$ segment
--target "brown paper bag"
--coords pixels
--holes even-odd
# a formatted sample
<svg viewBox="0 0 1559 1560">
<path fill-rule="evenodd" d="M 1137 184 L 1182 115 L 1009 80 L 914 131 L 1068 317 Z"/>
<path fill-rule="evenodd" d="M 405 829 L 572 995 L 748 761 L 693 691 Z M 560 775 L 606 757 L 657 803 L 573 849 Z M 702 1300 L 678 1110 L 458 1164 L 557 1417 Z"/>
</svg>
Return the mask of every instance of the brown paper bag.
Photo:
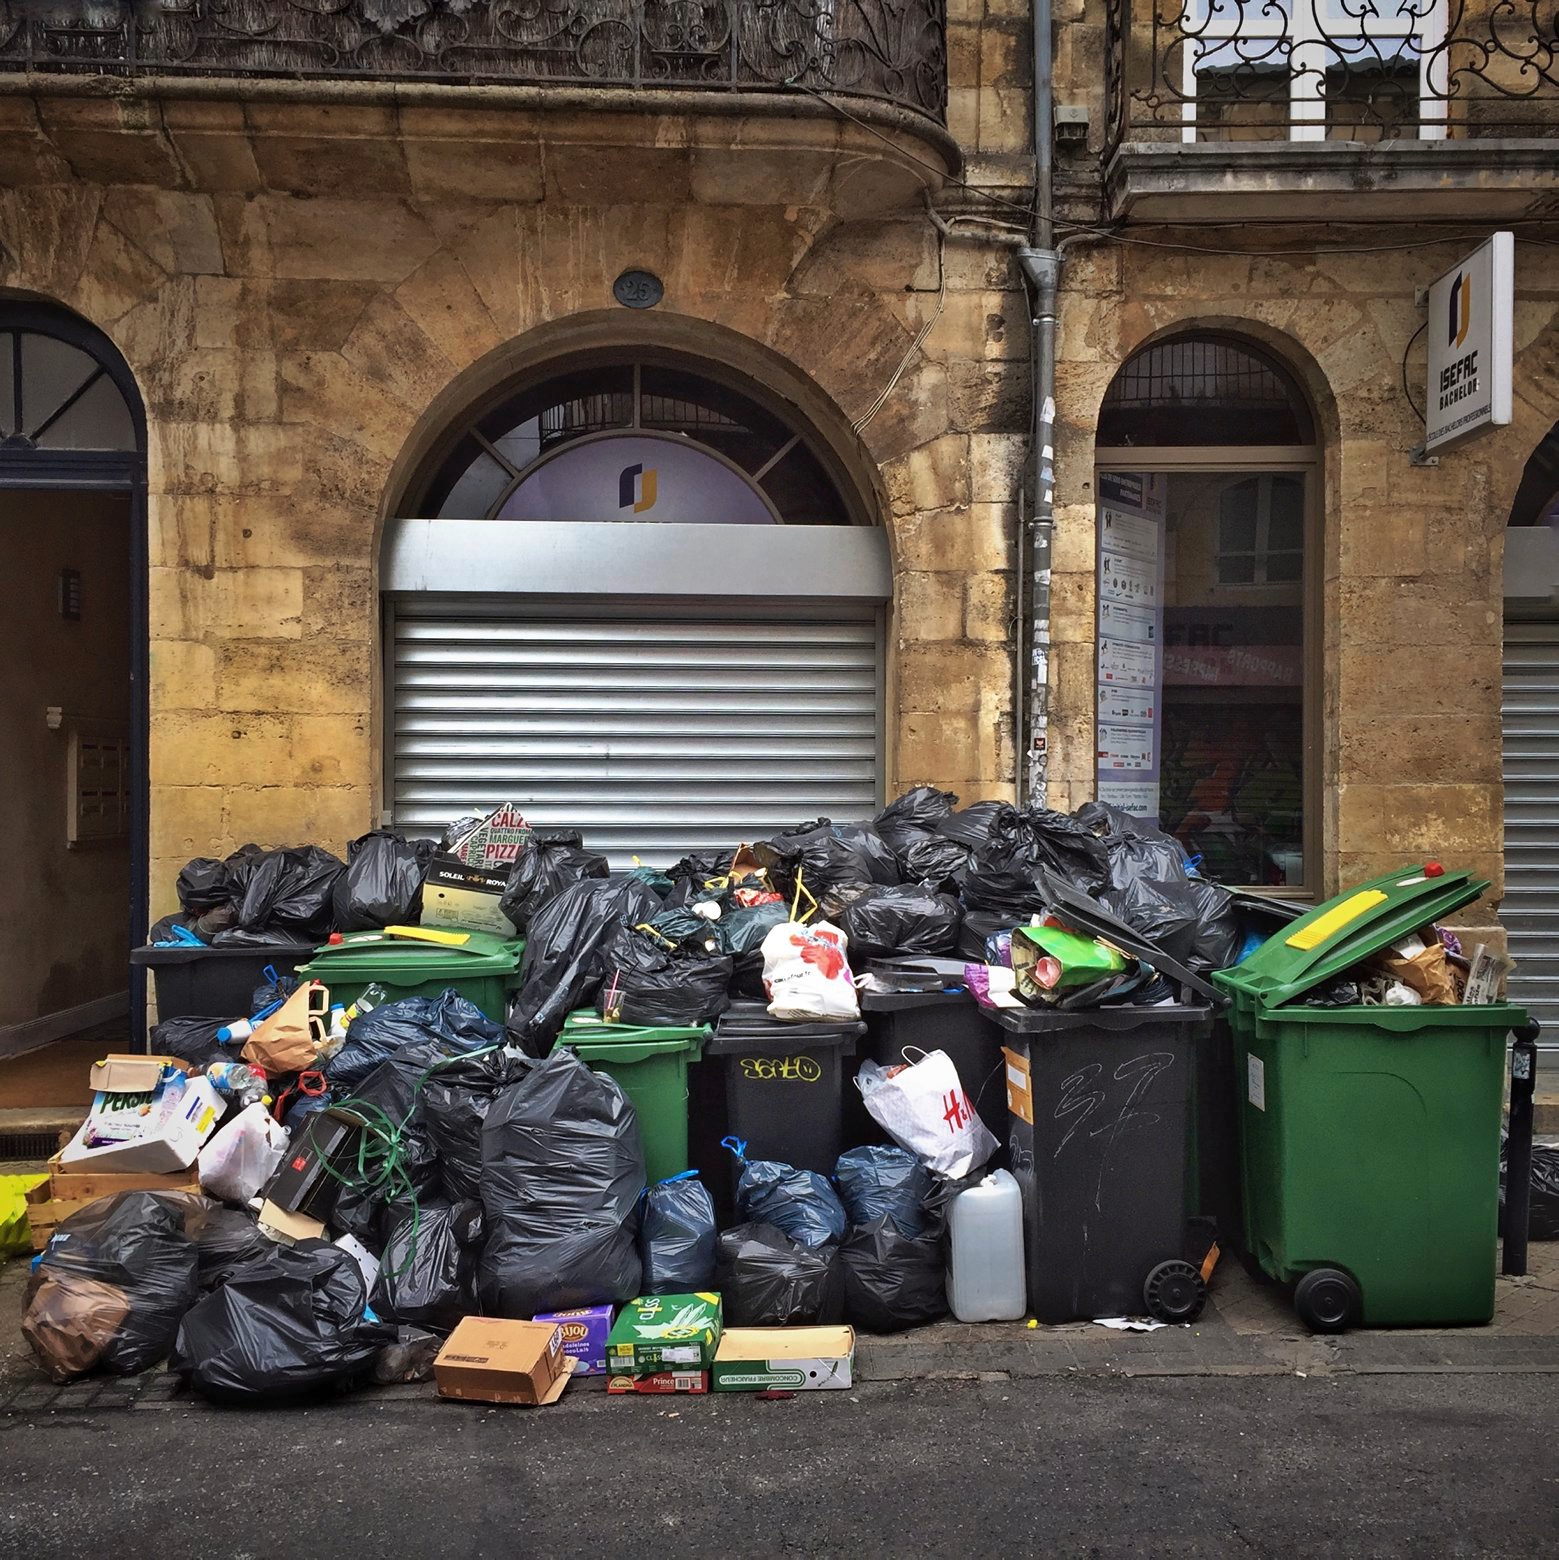
<svg viewBox="0 0 1559 1560">
<path fill-rule="evenodd" d="M 1385 950 L 1372 961 L 1373 967 L 1391 978 L 1399 981 L 1417 994 L 1426 1005 L 1458 1005 L 1461 1000 L 1460 987 L 1454 967 L 1450 964 L 1444 947 L 1435 936 L 1432 941 L 1427 937 L 1419 940 L 1425 943 L 1421 950 L 1410 954 L 1400 953 L 1401 944 Z"/>
<path fill-rule="evenodd" d="M 329 993 L 324 986 L 314 982 L 300 988 L 273 1014 L 263 1022 L 246 1043 L 241 1054 L 244 1060 L 262 1069 L 268 1077 L 299 1072 L 313 1067 L 328 1032 Z"/>
<path fill-rule="evenodd" d="M 44 1268 L 42 1278 L 30 1286 L 28 1306 L 21 1329 L 51 1379 L 59 1383 L 92 1371 L 112 1343 L 130 1311 L 128 1300 L 120 1288 L 73 1273 L 58 1273 Z"/>
</svg>

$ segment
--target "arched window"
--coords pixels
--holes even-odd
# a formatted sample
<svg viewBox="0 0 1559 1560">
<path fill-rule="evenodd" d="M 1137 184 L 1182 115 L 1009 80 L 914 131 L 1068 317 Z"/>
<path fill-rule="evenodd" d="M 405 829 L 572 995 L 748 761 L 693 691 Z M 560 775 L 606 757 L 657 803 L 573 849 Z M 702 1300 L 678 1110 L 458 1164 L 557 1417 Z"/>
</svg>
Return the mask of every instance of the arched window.
<svg viewBox="0 0 1559 1560">
<path fill-rule="evenodd" d="M 1200 860 L 1205 874 L 1231 883 L 1313 890 L 1319 884 L 1315 680 L 1309 673 L 1318 570 L 1319 469 L 1312 412 L 1286 367 L 1255 346 L 1231 337 L 1193 333 L 1155 344 L 1128 360 L 1113 380 L 1100 411 L 1097 460 L 1098 550 L 1097 780 L 1100 797 L 1156 820 Z"/>
<path fill-rule="evenodd" d="M 81 346 L 42 329 L 0 329 L 0 449 L 13 456 L 33 451 L 103 451 L 128 452 L 136 450 L 136 432 L 129 408 L 107 365 Z"/>
<path fill-rule="evenodd" d="M 508 396 L 470 422 L 426 485 L 418 510 L 424 517 L 753 524 L 850 524 L 852 518 L 820 451 L 784 417 L 742 391 L 685 367 L 654 361 L 617 361 L 556 375 Z"/>
</svg>

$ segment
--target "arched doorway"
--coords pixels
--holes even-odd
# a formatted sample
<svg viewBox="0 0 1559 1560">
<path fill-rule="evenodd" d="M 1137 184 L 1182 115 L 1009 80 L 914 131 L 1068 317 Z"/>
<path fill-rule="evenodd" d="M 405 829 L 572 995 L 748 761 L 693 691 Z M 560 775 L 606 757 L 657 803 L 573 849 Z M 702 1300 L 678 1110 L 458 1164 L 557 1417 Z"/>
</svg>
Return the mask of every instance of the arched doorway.
<svg viewBox="0 0 1559 1560">
<path fill-rule="evenodd" d="M 1559 428 L 1556 424 L 1530 457 L 1509 516 L 1504 565 L 1504 654 L 1502 696 L 1505 890 L 1499 912 L 1516 966 L 1510 981 L 1511 1000 L 1528 1007 L 1544 1026 L 1545 1068 L 1559 1066 Z"/>
<path fill-rule="evenodd" d="M 1102 401 L 1097 441 L 1098 570 L 1097 783 L 1100 798 L 1158 820 L 1218 880 L 1314 894 L 1320 886 L 1319 730 L 1316 619 L 1320 573 L 1320 469 L 1314 415 L 1288 368 L 1262 348 L 1236 337 L 1194 332 L 1152 344 L 1123 364 Z"/>
<path fill-rule="evenodd" d="M 0 983 L 0 1057 L 131 1018 L 130 1034 L 141 1034 L 142 991 L 131 979 L 128 950 L 144 937 L 146 900 L 146 426 L 138 391 L 120 354 L 100 331 L 62 308 L 0 299 L 0 525 L 6 555 L 7 611 L 0 618 L 0 651 L 6 667 L 0 725 L 11 817 L 11 853 L 0 897 L 0 937 L 5 947 L 6 980 Z"/>
<path fill-rule="evenodd" d="M 537 825 L 576 830 L 618 864 L 670 862 L 692 850 L 728 847 L 732 837 L 817 816 L 862 817 L 881 805 L 884 617 L 892 586 L 887 541 L 818 438 L 784 402 L 714 366 L 661 354 L 603 355 L 513 384 L 451 428 L 386 532 L 381 574 L 385 613 L 385 781 L 389 822 L 429 833 L 460 812 L 514 801 Z"/>
</svg>

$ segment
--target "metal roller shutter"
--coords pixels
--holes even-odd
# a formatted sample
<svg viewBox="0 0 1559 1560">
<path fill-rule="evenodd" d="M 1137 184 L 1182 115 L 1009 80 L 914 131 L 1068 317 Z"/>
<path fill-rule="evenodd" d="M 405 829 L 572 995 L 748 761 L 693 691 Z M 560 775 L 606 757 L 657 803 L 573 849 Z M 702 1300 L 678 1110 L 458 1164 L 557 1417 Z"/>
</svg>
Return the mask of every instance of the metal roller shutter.
<svg viewBox="0 0 1559 1560">
<path fill-rule="evenodd" d="M 536 824 L 576 828 L 616 865 L 669 863 L 694 850 L 722 848 L 822 814 L 841 820 L 870 816 L 879 806 L 881 631 L 876 608 L 840 604 L 801 606 L 783 616 L 708 601 L 644 607 L 477 605 L 446 595 L 397 596 L 386 605 L 393 720 L 389 783 L 395 825 L 430 833 L 465 812 L 514 800 Z"/>
<path fill-rule="evenodd" d="M 1517 967 L 1511 982 L 1511 999 L 1528 1007 L 1544 1026 L 1541 1044 L 1551 1057 L 1559 1050 L 1559 624 L 1507 622 L 1505 633 L 1502 712 L 1504 796 L 1505 894 L 1500 913 Z"/>
</svg>

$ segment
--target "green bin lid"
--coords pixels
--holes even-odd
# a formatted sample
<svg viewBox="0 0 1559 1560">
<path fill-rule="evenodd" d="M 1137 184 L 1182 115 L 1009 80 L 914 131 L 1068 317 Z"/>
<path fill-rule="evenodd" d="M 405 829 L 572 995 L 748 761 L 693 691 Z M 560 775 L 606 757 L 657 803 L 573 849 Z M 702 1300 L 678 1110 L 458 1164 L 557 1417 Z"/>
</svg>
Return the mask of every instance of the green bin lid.
<svg viewBox="0 0 1559 1560">
<path fill-rule="evenodd" d="M 554 1045 L 554 1050 L 565 1046 L 577 1049 L 581 1056 L 627 1061 L 642 1060 L 652 1054 L 664 1054 L 681 1050 L 700 1051 L 711 1034 L 710 1026 L 640 1026 L 604 1023 L 594 1011 L 586 1009 L 573 1011 L 565 1020 L 563 1029 Z"/>
<path fill-rule="evenodd" d="M 1444 872 L 1431 876 L 1422 868 L 1405 868 L 1359 885 L 1306 913 L 1274 935 L 1238 966 L 1213 975 L 1216 985 L 1271 1007 L 1280 1005 L 1340 975 L 1377 952 L 1477 899 L 1490 885 L 1466 872 Z"/>
<path fill-rule="evenodd" d="M 329 983 L 329 977 L 371 976 L 374 971 L 390 971 L 398 981 L 421 971 L 429 979 L 446 972 L 459 976 L 512 971 L 523 957 L 524 939 L 507 940 L 475 930 L 460 934 L 465 940 L 458 944 L 390 936 L 383 932 L 346 933 L 341 942 L 317 947 L 310 963 L 301 972 Z"/>
</svg>

